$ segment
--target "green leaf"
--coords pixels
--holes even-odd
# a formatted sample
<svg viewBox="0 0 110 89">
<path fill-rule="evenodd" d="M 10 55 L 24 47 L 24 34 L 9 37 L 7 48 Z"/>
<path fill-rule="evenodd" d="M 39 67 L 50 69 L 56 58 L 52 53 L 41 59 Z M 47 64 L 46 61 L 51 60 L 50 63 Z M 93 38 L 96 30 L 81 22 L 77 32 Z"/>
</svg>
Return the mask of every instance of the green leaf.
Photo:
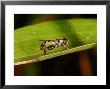
<svg viewBox="0 0 110 89">
<path fill-rule="evenodd" d="M 96 46 L 96 43 L 90 43 L 92 44 L 88 44 L 80 46 L 66 50 L 59 52 L 46 55 L 41 56 L 36 59 L 31 59 L 33 60 L 19 62 L 15 63 L 15 65 L 18 65 L 23 64 L 36 62 L 45 60 L 56 57 L 61 56 L 67 54 L 76 52 L 81 51 L 88 49 L 89 49 Z"/>
<path fill-rule="evenodd" d="M 33 25 L 32 25 L 17 29 L 14 32 L 14 62 L 16 63 L 26 61 L 24 62 L 30 61 L 34 59 L 41 60 L 45 60 L 49 58 L 51 58 L 62 55 L 70 53 L 79 51 L 88 49 L 94 47 L 94 44 L 96 44 L 97 34 L 97 30 L 96 32 L 97 26 L 97 20 L 95 19 L 68 19 L 64 20 L 57 20 L 49 21 Z M 42 42 L 38 40 L 54 39 L 59 38 L 64 38 L 62 37 L 67 37 L 69 39 L 68 50 L 64 50 L 66 49 L 64 47 L 60 47 L 56 48 L 51 51 L 47 51 L 47 55 L 43 55 L 43 51 L 41 50 L 40 49 L 40 45 Z"/>
</svg>

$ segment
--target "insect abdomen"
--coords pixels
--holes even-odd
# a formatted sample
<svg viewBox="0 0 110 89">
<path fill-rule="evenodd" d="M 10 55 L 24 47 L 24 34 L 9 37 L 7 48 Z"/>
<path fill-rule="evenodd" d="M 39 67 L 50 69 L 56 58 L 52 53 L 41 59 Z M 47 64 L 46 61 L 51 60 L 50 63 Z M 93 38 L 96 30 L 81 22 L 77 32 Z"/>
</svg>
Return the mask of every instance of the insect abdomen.
<svg viewBox="0 0 110 89">
<path fill-rule="evenodd" d="M 46 48 L 49 50 L 51 50 L 55 48 L 55 46 L 53 45 L 51 45 Z"/>
</svg>

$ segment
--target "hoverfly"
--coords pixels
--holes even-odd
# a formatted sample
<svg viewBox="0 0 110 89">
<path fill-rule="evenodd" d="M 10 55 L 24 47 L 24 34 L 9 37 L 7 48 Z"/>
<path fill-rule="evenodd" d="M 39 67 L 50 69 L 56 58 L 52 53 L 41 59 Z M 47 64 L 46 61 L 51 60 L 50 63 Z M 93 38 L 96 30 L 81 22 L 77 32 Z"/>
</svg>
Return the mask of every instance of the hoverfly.
<svg viewBox="0 0 110 89">
<path fill-rule="evenodd" d="M 40 49 L 43 50 L 44 50 L 44 54 L 46 54 L 47 50 L 51 50 L 60 46 L 63 46 L 67 49 L 66 45 L 68 44 L 68 39 L 64 37 L 63 39 L 59 39 L 51 40 L 40 40 L 38 41 L 43 41 L 40 46 Z"/>
</svg>

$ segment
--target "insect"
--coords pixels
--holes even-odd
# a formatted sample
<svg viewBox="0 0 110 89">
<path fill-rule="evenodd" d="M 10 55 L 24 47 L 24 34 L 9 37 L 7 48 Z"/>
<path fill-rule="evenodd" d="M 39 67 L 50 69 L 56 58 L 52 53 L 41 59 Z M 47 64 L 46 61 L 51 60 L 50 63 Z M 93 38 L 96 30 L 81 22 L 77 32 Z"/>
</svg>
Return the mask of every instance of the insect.
<svg viewBox="0 0 110 89">
<path fill-rule="evenodd" d="M 43 41 L 40 46 L 40 49 L 43 50 L 44 50 L 44 54 L 46 54 L 47 50 L 51 50 L 60 46 L 64 46 L 67 50 L 67 47 L 66 47 L 68 43 L 68 39 L 64 37 L 63 39 L 59 39 L 51 40 L 40 40 L 38 41 Z"/>
</svg>

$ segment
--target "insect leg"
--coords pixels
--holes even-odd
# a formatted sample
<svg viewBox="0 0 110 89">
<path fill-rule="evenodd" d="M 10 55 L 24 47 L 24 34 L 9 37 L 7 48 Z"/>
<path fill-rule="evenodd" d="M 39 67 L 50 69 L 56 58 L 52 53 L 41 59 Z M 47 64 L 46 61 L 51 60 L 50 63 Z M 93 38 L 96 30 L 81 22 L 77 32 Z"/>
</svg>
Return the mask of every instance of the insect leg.
<svg viewBox="0 0 110 89">
<path fill-rule="evenodd" d="M 44 55 L 45 55 L 47 50 L 45 48 L 44 51 Z"/>
<path fill-rule="evenodd" d="M 69 49 L 65 44 L 64 47 L 65 49 Z"/>
</svg>

